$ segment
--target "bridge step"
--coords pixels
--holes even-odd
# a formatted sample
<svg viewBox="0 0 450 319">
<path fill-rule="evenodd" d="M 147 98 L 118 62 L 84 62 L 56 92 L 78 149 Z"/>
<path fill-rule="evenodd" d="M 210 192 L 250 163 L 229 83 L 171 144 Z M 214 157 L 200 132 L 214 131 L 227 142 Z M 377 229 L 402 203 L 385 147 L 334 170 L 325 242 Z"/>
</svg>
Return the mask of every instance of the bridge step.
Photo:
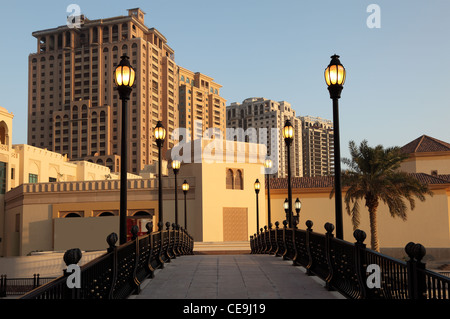
<svg viewBox="0 0 450 319">
<path fill-rule="evenodd" d="M 194 242 L 194 254 L 199 255 L 212 255 L 243 254 L 248 254 L 251 252 L 250 243 L 247 241 L 240 242 Z"/>
</svg>

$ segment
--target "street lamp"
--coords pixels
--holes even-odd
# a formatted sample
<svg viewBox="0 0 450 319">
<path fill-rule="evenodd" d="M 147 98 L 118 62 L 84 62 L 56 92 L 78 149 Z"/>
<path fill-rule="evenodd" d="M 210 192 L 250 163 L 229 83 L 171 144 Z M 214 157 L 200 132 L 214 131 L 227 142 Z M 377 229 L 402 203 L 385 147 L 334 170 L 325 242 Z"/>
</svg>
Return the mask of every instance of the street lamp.
<svg viewBox="0 0 450 319">
<path fill-rule="evenodd" d="M 122 117 L 121 140 L 121 157 L 120 180 L 120 227 L 119 225 L 120 233 L 120 244 L 126 243 L 127 239 L 127 163 L 127 135 L 128 131 L 127 127 L 128 121 L 127 117 L 128 113 L 127 106 L 127 101 L 129 100 L 132 88 L 135 82 L 135 71 L 130 65 L 128 56 L 124 55 L 115 70 L 114 75 L 115 84 L 117 88 L 120 98 L 122 101 Z"/>
<path fill-rule="evenodd" d="M 158 148 L 158 170 L 159 168 L 158 175 L 158 181 L 159 185 L 158 194 L 158 211 L 159 209 L 158 217 L 159 221 L 158 226 L 159 231 L 163 231 L 163 211 L 162 188 L 162 162 L 161 149 L 164 143 L 165 138 L 166 134 L 166 131 L 163 126 L 161 121 L 158 121 L 156 126 L 154 130 L 154 137 L 156 141 Z"/>
<path fill-rule="evenodd" d="M 292 226 L 292 197 L 291 178 L 290 147 L 293 141 L 294 133 L 294 128 L 291 123 L 289 119 L 287 119 L 285 123 L 285 125 L 283 129 L 283 135 L 285 142 L 287 150 L 288 182 L 288 195 L 289 215 L 287 219 L 289 227 L 291 228 Z"/>
<path fill-rule="evenodd" d="M 289 214 L 289 202 L 287 198 L 286 198 L 283 204 L 283 207 L 285 211 L 286 216 L 286 220 L 288 220 Z"/>
<path fill-rule="evenodd" d="M 178 225 L 178 199 L 177 195 L 178 191 L 177 182 L 177 175 L 179 171 L 181 164 L 182 163 L 178 160 L 173 160 L 172 163 L 172 168 L 174 173 L 175 179 L 175 225 Z"/>
<path fill-rule="evenodd" d="M 271 214 L 270 195 L 270 169 L 271 169 L 273 164 L 271 159 L 267 156 L 264 162 L 264 166 L 266 170 L 267 184 L 267 188 L 268 196 L 267 200 L 268 204 L 268 222 L 269 228 L 270 230 L 272 226 L 271 223 Z"/>
<path fill-rule="evenodd" d="M 302 205 L 301 201 L 297 198 L 294 204 L 297 215 L 295 217 L 294 215 L 295 224 L 298 225 L 299 223 L 300 212 Z"/>
<path fill-rule="evenodd" d="M 257 234 L 259 234 L 259 206 L 258 195 L 260 191 L 261 185 L 259 181 L 259 179 L 257 179 L 254 184 L 254 187 L 256 195 L 256 208 L 257 226 Z"/>
<path fill-rule="evenodd" d="M 187 231 L 187 208 L 186 197 L 187 193 L 189 190 L 189 185 L 186 180 L 185 180 L 183 184 L 182 183 L 182 188 L 184 195 L 184 211 L 185 227 L 184 227 Z"/>
<path fill-rule="evenodd" d="M 342 199 L 341 171 L 339 125 L 339 118 L 338 103 L 346 76 L 346 70 L 340 62 L 338 55 L 332 55 L 330 64 L 329 64 L 325 71 L 325 79 L 331 99 L 333 100 L 333 120 L 334 142 L 334 153 L 335 187 L 335 207 L 336 229 L 336 238 L 343 239 Z"/>
</svg>

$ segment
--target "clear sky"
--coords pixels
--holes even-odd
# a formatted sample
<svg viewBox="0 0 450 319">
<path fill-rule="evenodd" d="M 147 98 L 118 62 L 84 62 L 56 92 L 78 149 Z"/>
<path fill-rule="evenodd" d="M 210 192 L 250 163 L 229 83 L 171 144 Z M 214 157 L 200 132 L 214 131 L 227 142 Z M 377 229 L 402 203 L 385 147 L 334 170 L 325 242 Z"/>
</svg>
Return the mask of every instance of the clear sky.
<svg viewBox="0 0 450 319">
<path fill-rule="evenodd" d="M 158 29 L 167 39 L 169 44 L 175 51 L 175 60 L 180 66 L 212 77 L 223 86 L 221 94 L 230 103 L 241 102 L 250 96 L 290 102 L 298 115 L 309 115 L 332 119 L 332 104 L 322 75 L 333 54 L 338 54 L 347 71 L 347 78 L 340 102 L 340 124 L 342 156 L 346 156 L 350 139 L 358 143 L 366 138 L 370 145 L 401 146 L 424 134 L 450 142 L 450 46 L 449 27 L 450 0 L 404 0 L 388 1 L 380 0 L 312 1 L 290 0 L 156 0 L 138 1 L 60 0 L 18 1 L 1 1 L 2 11 L 0 22 L 2 45 L 1 51 L 0 105 L 14 113 L 13 144 L 27 143 L 28 54 L 36 52 L 36 41 L 31 32 L 65 25 L 68 5 L 77 4 L 88 19 L 105 18 L 128 14 L 126 9 L 140 7 L 146 14 L 146 25 Z M 380 28 L 369 28 L 366 21 L 373 12 L 366 12 L 369 4 L 377 4 L 380 9 Z"/>
</svg>

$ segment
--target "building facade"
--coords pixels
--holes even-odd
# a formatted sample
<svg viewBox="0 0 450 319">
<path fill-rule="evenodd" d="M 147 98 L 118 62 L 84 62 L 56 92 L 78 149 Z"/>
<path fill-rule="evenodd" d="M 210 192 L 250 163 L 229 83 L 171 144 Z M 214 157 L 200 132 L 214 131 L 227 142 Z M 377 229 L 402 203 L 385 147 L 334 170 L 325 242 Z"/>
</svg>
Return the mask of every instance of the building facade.
<svg viewBox="0 0 450 319">
<path fill-rule="evenodd" d="M 70 28 L 66 26 L 33 32 L 33 36 L 37 39 L 37 52 L 29 55 L 28 145 L 45 148 L 67 156 L 72 160 L 84 159 L 107 166 L 113 171 L 118 171 L 120 164 L 121 104 L 113 78 L 114 70 L 123 55 L 128 55 L 131 64 L 136 70 L 136 84 L 128 103 L 128 172 L 137 173 L 147 165 L 158 159 L 158 150 L 151 131 L 159 119 L 168 131 L 163 153 L 173 146 L 172 133 L 178 126 L 178 84 L 177 67 L 174 61 L 174 50 L 167 44 L 167 40 L 157 29 L 145 27 L 144 12 L 137 8 L 128 10 L 128 15 L 104 19 L 90 20 L 81 16 L 81 28 Z"/>
<path fill-rule="evenodd" d="M 219 134 L 224 138 L 226 134 L 226 117 L 225 113 L 226 105 L 226 100 L 220 96 L 220 90 L 222 86 L 214 82 L 214 79 L 199 72 L 195 73 L 182 67 L 178 67 L 179 73 L 179 124 L 180 128 L 186 128 L 191 140 L 197 139 L 203 137 L 205 129 L 213 129 L 214 133 Z"/>
<path fill-rule="evenodd" d="M 303 165 L 303 176 L 308 177 L 331 175 L 334 175 L 334 134 L 332 121 L 320 118 L 320 117 L 303 116 L 299 118 L 301 122 Z"/>
<path fill-rule="evenodd" d="M 302 149 L 301 121 L 296 117 L 295 112 L 289 103 L 285 101 L 278 102 L 260 97 L 262 98 L 249 98 L 240 103 L 232 103 L 226 107 L 227 127 L 227 140 L 234 140 L 265 144 L 269 155 L 275 167 L 273 171 L 275 177 L 283 177 L 287 176 L 287 149 L 282 134 L 282 130 L 288 118 L 294 127 L 295 131 L 294 140 L 291 146 L 291 170 L 292 176 L 303 176 Z"/>
</svg>

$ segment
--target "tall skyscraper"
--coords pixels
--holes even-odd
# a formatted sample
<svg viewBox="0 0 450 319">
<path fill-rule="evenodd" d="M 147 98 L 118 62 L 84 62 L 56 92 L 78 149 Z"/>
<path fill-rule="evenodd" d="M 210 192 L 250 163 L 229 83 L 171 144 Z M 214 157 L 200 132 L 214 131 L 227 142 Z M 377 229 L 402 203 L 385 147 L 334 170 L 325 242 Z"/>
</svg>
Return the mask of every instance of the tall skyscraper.
<svg viewBox="0 0 450 319">
<path fill-rule="evenodd" d="M 258 142 L 266 145 L 268 153 L 274 162 L 277 160 L 278 164 L 278 170 L 274 175 L 277 177 L 287 177 L 287 155 L 286 146 L 282 134 L 282 129 L 289 118 L 295 129 L 294 143 L 291 146 L 291 168 L 292 176 L 300 177 L 303 176 L 302 158 L 302 144 L 301 123 L 299 119 L 295 116 L 295 112 L 287 101 L 280 101 L 280 102 L 260 97 L 262 98 L 249 98 L 240 103 L 233 103 L 227 107 L 227 139 L 231 139 L 241 141 Z M 240 133 L 238 129 L 243 129 Z"/>
<path fill-rule="evenodd" d="M 81 28 L 72 28 L 65 26 L 33 32 L 33 36 L 37 39 L 37 52 L 29 55 L 28 144 L 47 149 L 66 155 L 72 160 L 84 159 L 105 165 L 117 172 L 120 168 L 121 104 L 114 82 L 113 75 L 122 55 L 129 55 L 131 64 L 136 70 L 137 80 L 128 104 L 129 132 L 126 132 L 128 142 L 128 171 L 138 173 L 146 165 L 158 160 L 158 151 L 152 132 L 158 120 L 162 121 L 167 131 L 167 138 L 164 144 L 163 154 L 175 144 L 171 138 L 173 130 L 178 127 L 178 68 L 174 60 L 174 50 L 168 46 L 166 38 L 156 29 L 146 27 L 144 23 L 144 12 L 138 8 L 128 10 L 128 15 L 104 19 L 90 20 L 81 16 Z"/>
<path fill-rule="evenodd" d="M 319 117 L 304 116 L 299 118 L 302 124 L 303 158 L 303 162 L 304 176 L 309 177 L 329 175 L 334 175 L 334 155 L 333 124 L 331 120 L 323 119 Z"/>
<path fill-rule="evenodd" d="M 226 100 L 220 96 L 220 90 L 222 86 L 214 82 L 214 79 L 199 72 L 195 73 L 179 66 L 179 108 L 180 128 L 186 128 L 189 132 L 192 140 L 202 137 L 205 130 L 211 128 L 216 128 L 225 140 L 226 131 L 226 117 L 225 113 L 226 105 Z"/>
</svg>

